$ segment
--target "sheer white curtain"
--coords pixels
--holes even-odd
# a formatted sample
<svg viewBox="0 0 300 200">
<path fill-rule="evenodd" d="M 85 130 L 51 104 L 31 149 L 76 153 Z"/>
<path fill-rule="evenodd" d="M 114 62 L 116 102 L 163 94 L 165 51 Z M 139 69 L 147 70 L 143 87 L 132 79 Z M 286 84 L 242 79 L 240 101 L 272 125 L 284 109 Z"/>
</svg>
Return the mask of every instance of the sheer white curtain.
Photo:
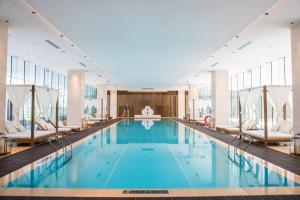
<svg viewBox="0 0 300 200">
<path fill-rule="evenodd" d="M 281 118 L 283 113 L 282 112 L 284 104 L 288 102 L 288 99 L 291 92 L 291 87 L 289 86 L 270 86 L 267 88 L 270 99 L 272 102 L 276 110 L 277 116 L 277 123 Z"/>
<path fill-rule="evenodd" d="M 58 90 L 50 89 L 48 93 L 49 95 L 51 105 L 52 109 L 51 116 L 53 122 L 55 121 L 56 113 L 56 104 L 58 100 L 58 96 L 59 96 Z"/>
<path fill-rule="evenodd" d="M 250 91 L 248 90 L 242 90 L 244 91 L 239 91 L 239 96 L 242 109 L 243 108 L 247 105 L 247 102 Z"/>
<path fill-rule="evenodd" d="M 18 85 L 14 86 L 7 86 L 7 93 L 10 100 L 13 105 L 13 109 L 12 111 L 14 118 L 13 118 L 16 123 L 16 125 L 19 129 L 20 125 L 19 114 L 21 108 L 26 102 L 31 95 L 31 92 L 32 86 L 28 85 L 28 86 L 21 85 Z"/>
<path fill-rule="evenodd" d="M 51 104 L 51 101 L 49 93 L 49 89 L 42 87 L 36 87 L 36 97 L 38 106 L 40 111 L 40 115 L 47 119 L 50 117 L 48 112 L 47 112 Z"/>
<path fill-rule="evenodd" d="M 255 88 L 250 91 L 248 96 L 246 106 L 248 109 L 248 113 L 249 117 L 250 115 L 255 113 L 255 117 L 254 115 L 253 118 L 257 123 L 259 120 L 258 115 L 259 117 L 259 111 L 258 107 L 259 99 L 262 93 L 262 89 L 260 86 L 259 88 Z M 250 109 L 253 108 L 253 110 Z"/>
</svg>

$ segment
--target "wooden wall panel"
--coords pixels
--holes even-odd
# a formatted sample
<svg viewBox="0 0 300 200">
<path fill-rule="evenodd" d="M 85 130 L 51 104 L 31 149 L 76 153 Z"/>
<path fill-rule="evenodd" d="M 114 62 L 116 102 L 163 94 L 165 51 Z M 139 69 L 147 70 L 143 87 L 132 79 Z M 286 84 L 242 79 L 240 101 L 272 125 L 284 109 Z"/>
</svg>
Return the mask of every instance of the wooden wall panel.
<svg viewBox="0 0 300 200">
<path fill-rule="evenodd" d="M 177 102 L 178 95 L 176 91 L 164 92 L 134 92 L 122 91 L 118 91 L 118 104 L 117 102 L 118 108 L 118 116 L 121 116 L 122 112 L 123 112 L 125 107 L 128 106 L 129 110 L 129 116 L 132 117 L 137 114 L 141 114 L 142 109 L 146 106 L 150 106 L 154 111 L 154 114 L 162 115 L 160 116 L 164 117 L 178 116 L 177 110 L 177 106 L 178 100 Z"/>
</svg>

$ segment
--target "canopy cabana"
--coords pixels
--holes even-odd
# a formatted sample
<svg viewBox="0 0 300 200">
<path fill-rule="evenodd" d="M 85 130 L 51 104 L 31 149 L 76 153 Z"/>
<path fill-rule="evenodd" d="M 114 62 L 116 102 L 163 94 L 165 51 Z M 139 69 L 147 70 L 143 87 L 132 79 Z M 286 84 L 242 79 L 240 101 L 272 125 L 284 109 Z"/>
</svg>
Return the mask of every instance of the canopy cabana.
<svg viewBox="0 0 300 200">
<path fill-rule="evenodd" d="M 283 142 L 290 141 L 293 135 L 292 132 L 292 122 L 287 122 L 287 105 L 292 106 L 288 100 L 292 90 L 292 86 L 282 86 L 274 85 L 268 86 L 264 86 L 241 90 L 238 92 L 239 102 L 239 124 L 240 132 L 250 136 L 254 139 L 258 140 L 263 141 L 266 146 L 270 142 Z M 242 118 L 247 115 L 245 112 L 243 116 L 243 111 L 247 111 L 247 109 L 253 108 L 254 110 L 256 123 L 258 121 L 259 105 L 259 99 L 262 98 L 262 110 L 263 116 L 262 125 L 263 129 L 249 130 L 243 130 L 242 122 L 248 119 Z M 276 122 L 277 128 L 275 127 L 270 130 L 268 124 L 268 104 L 271 104 L 273 108 L 275 108 L 277 114 L 276 118 Z M 282 121 L 279 120 L 282 119 Z"/>
<path fill-rule="evenodd" d="M 39 141 L 47 138 L 51 135 L 56 134 L 58 131 L 58 90 L 48 88 L 34 85 L 8 85 L 6 86 L 8 97 L 11 101 L 12 109 L 12 114 L 13 118 L 12 118 L 15 123 L 17 128 L 21 127 L 19 117 L 20 110 L 28 100 L 31 96 L 31 124 L 30 135 L 26 134 L 29 133 L 24 131 L 22 133 L 8 134 L 8 136 L 13 140 L 26 142 L 30 142 L 33 145 L 35 141 Z M 36 111 L 35 107 L 37 102 L 40 113 L 43 117 L 48 119 L 53 118 L 53 111 L 50 116 L 47 110 L 51 107 L 55 107 L 55 115 L 56 131 L 36 131 L 40 134 L 35 134 Z"/>
</svg>

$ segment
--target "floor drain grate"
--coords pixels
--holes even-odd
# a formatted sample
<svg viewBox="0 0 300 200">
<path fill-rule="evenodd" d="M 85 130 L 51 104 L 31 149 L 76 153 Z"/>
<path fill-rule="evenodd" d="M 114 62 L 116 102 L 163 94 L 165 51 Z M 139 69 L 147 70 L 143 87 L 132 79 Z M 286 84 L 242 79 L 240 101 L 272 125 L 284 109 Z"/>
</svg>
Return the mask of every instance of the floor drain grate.
<svg viewBox="0 0 300 200">
<path fill-rule="evenodd" d="M 167 190 L 123 190 L 123 194 L 167 194 L 170 192 Z"/>
</svg>

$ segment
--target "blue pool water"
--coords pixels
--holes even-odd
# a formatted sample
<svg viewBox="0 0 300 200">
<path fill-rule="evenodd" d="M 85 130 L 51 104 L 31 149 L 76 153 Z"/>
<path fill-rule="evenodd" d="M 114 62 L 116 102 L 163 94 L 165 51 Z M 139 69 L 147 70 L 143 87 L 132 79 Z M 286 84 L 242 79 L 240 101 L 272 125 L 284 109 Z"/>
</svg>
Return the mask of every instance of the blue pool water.
<svg viewBox="0 0 300 200">
<path fill-rule="evenodd" d="M 154 121 L 153 125 L 148 121 L 144 122 L 131 120 L 127 123 L 121 122 L 94 136 L 90 139 L 73 149 L 73 158 L 67 162 L 63 162 L 65 157 L 61 156 L 47 162 L 28 173 L 9 183 L 6 187 L 58 188 L 108 188 L 117 189 L 134 188 L 155 189 L 194 188 L 226 188 L 249 187 L 259 187 L 300 186 L 297 183 L 261 165 L 263 161 L 250 157 L 245 157 L 230 151 L 230 160 L 228 157 L 228 148 L 208 139 L 205 134 L 193 131 L 178 123 L 168 120 Z"/>
</svg>

